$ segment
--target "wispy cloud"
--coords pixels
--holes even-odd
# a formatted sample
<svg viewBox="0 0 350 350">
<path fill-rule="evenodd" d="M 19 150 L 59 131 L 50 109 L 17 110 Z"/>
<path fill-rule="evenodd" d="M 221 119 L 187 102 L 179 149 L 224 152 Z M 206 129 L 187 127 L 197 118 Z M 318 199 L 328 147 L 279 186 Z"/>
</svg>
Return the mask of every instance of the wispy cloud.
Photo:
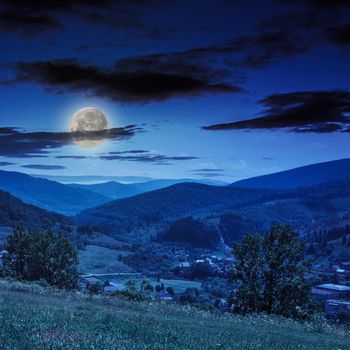
<svg viewBox="0 0 350 350">
<path fill-rule="evenodd" d="M 99 159 L 111 161 L 128 161 L 135 162 L 150 163 L 160 165 L 171 165 L 173 161 L 177 162 L 178 161 L 187 161 L 192 160 L 199 159 L 199 157 L 193 156 L 169 156 L 160 154 L 146 153 L 148 151 L 143 151 L 137 155 L 132 154 L 124 155 L 131 152 L 112 152 L 108 155 L 99 155 Z"/>
<path fill-rule="evenodd" d="M 0 156 L 24 158 L 39 157 L 47 157 L 51 150 L 63 147 L 64 146 L 73 144 L 76 141 L 93 140 L 116 140 L 127 139 L 135 135 L 136 132 L 142 131 L 143 130 L 135 125 L 131 125 L 121 128 L 114 128 L 106 130 L 91 132 L 91 131 L 82 133 L 78 132 L 73 133 L 67 132 L 28 132 L 22 131 L 18 128 L 0 128 Z"/>
<path fill-rule="evenodd" d="M 52 165 L 34 164 L 27 164 L 20 167 L 29 169 L 46 170 L 62 170 L 67 168 L 65 166 L 57 165 Z"/>
<path fill-rule="evenodd" d="M 256 118 L 243 120 L 220 124 L 215 124 L 203 127 L 204 130 L 210 130 L 214 131 L 223 130 L 233 130 L 280 129 L 292 132 L 303 133 L 326 133 L 348 131 L 350 127 L 350 92 L 343 90 L 335 90 L 333 91 L 315 91 L 297 92 L 282 94 L 275 94 L 265 98 L 258 102 L 265 107 L 260 116 Z"/>
</svg>

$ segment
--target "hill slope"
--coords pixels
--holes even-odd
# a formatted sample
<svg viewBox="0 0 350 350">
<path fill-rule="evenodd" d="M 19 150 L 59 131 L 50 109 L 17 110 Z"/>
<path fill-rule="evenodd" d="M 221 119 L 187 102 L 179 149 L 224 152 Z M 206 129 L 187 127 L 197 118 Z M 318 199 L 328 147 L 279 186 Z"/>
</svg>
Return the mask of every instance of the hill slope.
<svg viewBox="0 0 350 350">
<path fill-rule="evenodd" d="M 275 189 L 290 189 L 305 186 L 309 186 L 331 181 L 336 181 L 350 178 L 350 159 L 343 159 L 328 162 L 313 164 L 289 170 L 267 175 L 247 179 L 238 181 L 230 185 L 231 187 L 252 188 Z"/>
<path fill-rule="evenodd" d="M 258 315 L 242 317 L 236 315 L 212 313 L 171 303 L 143 302 L 132 302 L 114 297 L 93 297 L 72 292 L 54 291 L 35 285 L 28 285 L 17 282 L 0 281 L 1 312 L 0 349 L 71 349 L 142 350 L 150 349 L 159 350 L 246 349 L 276 350 L 280 349 L 297 350 L 325 350 L 332 349 L 345 350 L 349 348 L 348 332 L 331 325 L 296 322 L 278 317 Z"/>
<path fill-rule="evenodd" d="M 8 192 L 27 203 L 32 204 L 44 209 L 70 216 L 70 215 L 74 215 L 84 209 L 96 206 L 111 200 L 112 199 L 84 189 L 74 188 L 49 180 L 32 177 L 23 173 L 15 172 L 0 171 L 0 189 Z"/>
<path fill-rule="evenodd" d="M 117 235 L 122 236 L 129 234 L 136 239 L 148 239 L 155 234 L 168 223 L 178 218 L 188 215 L 219 212 L 272 199 L 281 195 L 281 191 L 261 190 L 254 190 L 235 188 L 211 186 L 194 183 L 184 183 L 175 185 L 162 189 L 145 193 L 140 195 L 129 198 L 117 200 L 95 208 L 86 210 L 80 213 L 75 219 L 80 223 L 90 225 L 98 225 L 104 232 L 113 236 Z"/>
<path fill-rule="evenodd" d="M 69 184 L 68 186 L 74 188 L 78 188 L 86 190 L 92 191 L 101 195 L 112 198 L 110 200 L 130 197 L 142 193 L 143 191 L 135 186 L 130 184 L 124 184 L 113 181 L 103 183 L 95 184 Z"/>
<path fill-rule="evenodd" d="M 168 187 L 173 185 L 182 183 L 187 182 L 192 182 L 210 185 L 223 185 L 226 183 L 220 182 L 209 181 L 201 180 L 195 181 L 187 179 L 161 179 L 149 181 L 129 184 L 123 184 L 115 181 L 111 181 L 97 184 L 83 184 L 73 183 L 68 185 L 75 188 L 86 189 L 111 198 L 111 199 L 118 199 L 125 198 L 137 195 L 143 193 L 160 189 Z"/>
<path fill-rule="evenodd" d="M 40 208 L 25 203 L 6 192 L 0 190 L 0 226 L 7 227 L 14 227 L 19 224 L 22 224 L 27 227 L 54 228 L 61 224 L 71 224 L 71 221 L 67 218 L 58 214 L 49 212 Z"/>
<path fill-rule="evenodd" d="M 343 218 L 350 214 L 350 180 L 344 180 L 290 190 L 281 190 L 249 189 L 230 187 L 219 187 L 188 183 L 176 185 L 163 189 L 146 193 L 133 197 L 114 201 L 96 208 L 85 210 L 76 217 L 78 224 L 97 225 L 105 234 L 129 241 L 146 241 L 159 235 L 169 228 L 172 223 L 187 216 L 193 216 L 201 220 L 208 225 L 214 225 L 227 244 L 231 245 L 233 241 L 241 238 L 245 232 L 263 232 L 272 224 L 291 224 L 303 234 L 307 234 L 312 231 L 336 226 Z"/>
</svg>

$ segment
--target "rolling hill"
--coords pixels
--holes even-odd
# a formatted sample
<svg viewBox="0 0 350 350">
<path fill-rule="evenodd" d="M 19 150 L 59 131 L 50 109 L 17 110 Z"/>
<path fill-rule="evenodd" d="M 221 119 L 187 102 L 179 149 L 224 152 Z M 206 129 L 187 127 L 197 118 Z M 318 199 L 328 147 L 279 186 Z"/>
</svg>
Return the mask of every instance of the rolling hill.
<svg viewBox="0 0 350 350">
<path fill-rule="evenodd" d="M 134 185 L 132 184 L 124 184 L 114 181 L 104 182 L 106 183 L 92 184 L 69 184 L 70 187 L 75 188 L 92 191 L 98 194 L 111 198 L 111 200 L 129 197 L 142 193 L 143 191 Z"/>
<path fill-rule="evenodd" d="M 9 192 L 14 196 L 29 204 L 32 204 L 49 211 L 52 211 L 69 216 L 72 216 L 87 208 L 94 207 L 111 200 L 111 198 L 88 190 L 78 188 L 74 188 L 49 180 L 32 177 L 23 173 L 15 172 L 0 171 L 0 189 Z"/>
<path fill-rule="evenodd" d="M 210 185 L 224 185 L 225 183 L 220 182 L 200 180 L 196 181 L 188 179 L 161 179 L 149 181 L 127 184 L 120 183 L 115 181 L 111 181 L 102 183 L 94 184 L 85 184 L 73 183 L 68 185 L 74 188 L 86 189 L 111 198 L 111 199 L 119 199 L 134 196 L 143 193 L 160 189 L 168 187 L 177 184 L 187 182 L 192 182 L 205 184 Z"/>
<path fill-rule="evenodd" d="M 350 158 L 321 163 L 313 164 L 267 175 L 255 177 L 238 181 L 230 185 L 231 187 L 250 188 L 277 189 L 291 189 L 306 186 L 310 186 L 323 183 L 325 182 L 342 180 L 350 178 Z"/>
<path fill-rule="evenodd" d="M 27 227 L 36 228 L 54 228 L 61 225 L 71 225 L 72 223 L 70 219 L 60 214 L 52 213 L 38 207 L 24 203 L 24 202 L 8 193 L 0 190 L 0 227 L 14 227 L 19 224 L 21 224 Z"/>
<path fill-rule="evenodd" d="M 206 224 L 216 227 L 227 244 L 241 238 L 245 232 L 263 232 L 272 224 L 290 224 L 305 235 L 316 230 L 337 226 L 350 212 L 350 180 L 344 180 L 290 190 L 262 190 L 231 187 L 219 187 L 190 183 L 179 184 L 167 188 L 146 193 L 133 197 L 114 201 L 101 206 L 83 211 L 76 218 L 77 224 L 97 225 L 105 234 L 129 241 L 143 242 L 157 237 L 166 231 L 175 221 L 188 216 L 192 216 L 201 220 Z M 191 237 L 187 240 L 191 243 Z"/>
<path fill-rule="evenodd" d="M 181 183 L 162 189 L 149 192 L 132 197 L 113 201 L 95 208 L 86 210 L 77 215 L 76 219 L 79 224 L 92 225 L 97 225 L 107 234 L 120 237 L 127 236 L 139 240 L 148 239 L 156 234 L 165 227 L 168 223 L 185 216 L 190 215 L 198 215 L 232 210 L 239 207 L 267 201 L 286 195 L 284 191 L 262 190 L 254 190 L 215 186 L 211 186 L 194 183 Z"/>
</svg>

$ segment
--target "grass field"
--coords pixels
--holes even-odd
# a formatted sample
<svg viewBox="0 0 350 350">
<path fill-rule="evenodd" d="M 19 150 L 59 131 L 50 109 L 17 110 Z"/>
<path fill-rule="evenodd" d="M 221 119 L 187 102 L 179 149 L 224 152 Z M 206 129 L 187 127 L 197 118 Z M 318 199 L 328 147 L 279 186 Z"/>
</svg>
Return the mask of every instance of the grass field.
<svg viewBox="0 0 350 350">
<path fill-rule="evenodd" d="M 127 254 L 128 253 L 118 251 L 103 247 L 94 245 L 87 245 L 84 251 L 79 251 L 79 269 L 86 273 L 106 273 L 127 272 L 131 272 L 133 269 L 126 265 L 122 262 L 118 260 L 118 256 Z"/>
<path fill-rule="evenodd" d="M 201 289 L 201 282 L 192 281 L 184 280 L 174 280 L 160 279 L 160 282 L 154 282 L 152 283 L 154 286 L 163 283 L 165 288 L 170 287 L 172 287 L 175 293 L 184 293 L 187 288 L 194 288 Z"/>
<path fill-rule="evenodd" d="M 322 323 L 308 323 L 302 324 L 277 317 L 259 316 L 240 317 L 228 314 L 211 313 L 179 305 L 156 302 L 139 303 L 111 297 L 90 296 L 47 289 L 36 285 L 28 285 L 21 283 L 0 281 L 0 349 L 7 350 L 73 349 L 136 350 L 152 350 L 237 349 L 242 350 L 246 349 L 289 350 L 299 349 L 312 350 L 350 350 L 349 330 L 338 328 Z"/>
</svg>

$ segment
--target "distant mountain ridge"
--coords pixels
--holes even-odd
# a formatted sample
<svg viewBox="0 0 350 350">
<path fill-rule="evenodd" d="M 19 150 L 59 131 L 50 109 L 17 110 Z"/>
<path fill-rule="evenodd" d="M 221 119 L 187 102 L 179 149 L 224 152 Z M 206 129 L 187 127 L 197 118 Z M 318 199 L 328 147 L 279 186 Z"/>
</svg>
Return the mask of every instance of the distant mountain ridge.
<svg viewBox="0 0 350 350">
<path fill-rule="evenodd" d="M 343 159 L 339 160 L 313 164 L 271 174 L 251 178 L 238 181 L 230 185 L 232 187 L 248 188 L 271 189 L 291 189 L 301 187 L 310 186 L 332 181 L 336 181 L 350 179 L 350 159 Z"/>
<path fill-rule="evenodd" d="M 181 183 L 172 186 L 138 195 L 130 198 L 126 198 L 113 201 L 95 208 L 85 210 L 77 215 L 76 220 L 78 224 L 93 225 L 97 225 L 106 233 L 112 236 L 132 236 L 137 239 L 148 239 L 159 230 L 163 229 L 168 223 L 185 216 L 190 215 L 196 215 L 219 212 L 227 210 L 232 210 L 238 207 L 272 199 L 282 195 L 281 191 L 265 190 L 255 190 L 235 188 L 219 186 L 211 186 L 195 183 Z"/>
<path fill-rule="evenodd" d="M 68 184 L 66 185 L 74 188 L 78 188 L 95 192 L 96 193 L 111 198 L 111 200 L 134 196 L 143 192 L 142 190 L 131 184 L 123 184 L 118 182 L 112 181 L 96 184 Z"/>
<path fill-rule="evenodd" d="M 179 179 L 161 179 L 149 181 L 129 184 L 125 184 L 113 181 L 103 183 L 93 184 L 68 184 L 68 186 L 89 190 L 105 196 L 111 197 L 111 199 L 118 199 L 125 198 L 133 196 L 147 192 L 156 190 L 168 187 L 176 184 L 190 182 L 211 185 L 226 184 L 219 181 L 203 180 Z"/>
<path fill-rule="evenodd" d="M 52 181 L 45 179 L 35 178 L 25 174 L 17 172 L 0 171 L 0 189 L 8 192 L 12 195 L 20 199 L 26 203 L 34 205 L 49 211 L 52 211 L 69 216 L 72 216 L 87 208 L 94 207 L 111 200 L 112 198 L 87 190 L 74 188 Z"/>
<path fill-rule="evenodd" d="M 95 225 L 103 232 L 111 237 L 133 242 L 146 242 L 156 238 L 163 233 L 177 220 L 191 216 L 200 220 L 208 226 L 214 225 L 229 246 L 247 232 L 263 232 L 273 224 L 290 224 L 304 236 L 324 228 L 328 229 L 346 221 L 350 214 L 350 179 L 338 181 L 333 181 L 311 186 L 294 189 L 278 190 L 233 187 L 229 186 L 219 187 L 190 183 L 177 184 L 163 189 L 149 192 L 136 196 L 113 201 L 95 208 L 85 210 L 76 216 L 76 224 Z"/>
</svg>

